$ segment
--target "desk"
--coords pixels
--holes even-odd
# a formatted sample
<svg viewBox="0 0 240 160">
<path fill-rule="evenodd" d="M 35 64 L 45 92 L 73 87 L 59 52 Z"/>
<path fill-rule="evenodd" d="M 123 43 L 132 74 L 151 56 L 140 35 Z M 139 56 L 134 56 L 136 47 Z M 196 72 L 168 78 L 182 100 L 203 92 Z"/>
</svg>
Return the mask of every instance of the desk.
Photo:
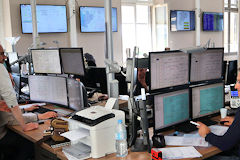
<svg viewBox="0 0 240 160">
<path fill-rule="evenodd" d="M 10 129 L 26 138 L 27 139 L 35 143 L 40 140 L 43 136 L 43 131 L 47 129 L 50 125 L 50 120 L 46 120 L 44 124 L 38 126 L 40 127 L 36 130 L 31 131 L 27 132 L 23 132 L 20 126 L 9 126 Z M 121 158 L 116 157 L 116 154 L 114 153 L 98 159 L 99 160 L 144 160 L 150 160 L 151 158 L 151 154 L 147 152 L 133 152 L 129 151 L 129 155 L 128 153 L 127 157 Z M 204 159 L 212 156 L 217 154 L 221 152 L 222 151 L 213 146 L 209 147 L 194 147 L 204 156 L 200 158 L 195 158 L 183 159 L 186 160 L 195 160 Z M 54 149 L 45 143 L 44 142 L 41 146 L 41 147 L 50 152 L 56 155 L 59 159 L 66 160 L 68 160 L 67 159 L 61 150 L 61 148 L 56 148 Z M 97 159 L 90 158 L 87 160 L 95 160 Z M 217 119 L 219 120 L 220 117 L 219 116 L 213 119 Z M 173 132 L 175 132 L 172 130 L 165 133 Z"/>
</svg>

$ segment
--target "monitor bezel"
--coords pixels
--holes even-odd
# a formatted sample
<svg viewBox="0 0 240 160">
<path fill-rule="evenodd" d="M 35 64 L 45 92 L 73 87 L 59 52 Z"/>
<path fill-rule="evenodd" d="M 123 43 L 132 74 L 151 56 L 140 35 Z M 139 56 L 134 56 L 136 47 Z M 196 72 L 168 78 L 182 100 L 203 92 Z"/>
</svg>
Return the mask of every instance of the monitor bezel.
<svg viewBox="0 0 240 160">
<path fill-rule="evenodd" d="M 86 70 L 85 63 L 84 59 L 83 48 L 73 47 L 75 48 L 59 48 L 59 54 L 60 60 L 62 71 L 62 73 L 67 74 L 75 75 L 84 76 L 86 75 Z M 84 71 L 84 75 L 74 73 L 70 73 L 69 71 L 69 73 L 64 71 L 63 63 L 62 59 L 61 50 L 65 50 L 63 49 L 76 49 L 76 50 L 78 49 L 82 52 L 80 53 L 82 56 L 83 67 L 82 65 Z"/>
<path fill-rule="evenodd" d="M 171 129 L 175 129 L 178 126 L 185 123 L 191 119 L 191 103 L 190 90 L 188 86 L 186 86 L 180 89 L 174 89 L 170 91 L 170 90 L 164 92 L 151 94 L 152 97 L 153 95 L 153 126 L 154 134 L 157 134 Z M 154 108 L 155 102 L 155 98 L 154 96 L 163 94 L 172 93 L 170 92 L 184 91 L 184 90 L 188 91 L 188 95 L 189 107 L 189 111 L 188 116 L 189 118 L 180 122 L 164 127 L 160 128 L 161 129 L 156 129 L 155 112 L 155 106 Z"/>
<path fill-rule="evenodd" d="M 170 23 L 169 21 L 170 27 L 170 31 L 173 32 L 180 32 L 191 31 L 195 31 L 196 29 L 196 20 L 195 15 L 196 17 L 196 12 L 193 10 L 170 10 L 170 20 L 169 18 Z M 173 31 L 172 28 L 172 21 L 171 19 L 172 15 L 172 11 L 173 13 L 175 11 L 180 11 L 193 12 L 194 14 L 194 29 L 190 30 L 192 29 L 188 30 L 179 30 Z"/>
<path fill-rule="evenodd" d="M 82 27 L 81 27 L 82 25 L 81 21 L 82 23 L 81 16 L 81 8 L 83 7 L 98 8 L 103 8 L 104 10 L 104 7 L 102 6 L 79 6 L 79 13 L 80 17 L 79 15 L 80 25 L 80 32 L 83 33 L 103 33 L 107 31 L 102 31 L 96 32 L 98 31 L 93 32 L 95 31 L 89 32 L 82 31 Z M 118 14 L 117 10 L 118 12 L 117 7 L 113 7 L 111 8 L 116 8 L 116 15 L 117 13 L 116 17 L 116 21 L 117 23 L 116 28 L 117 26 L 116 31 L 111 30 L 113 31 L 111 32 L 118 32 L 118 27 L 119 29 L 118 24 Z"/>
<path fill-rule="evenodd" d="M 188 54 L 188 81 L 186 84 L 172 86 L 161 88 L 156 89 L 152 89 L 151 84 L 151 56 L 154 54 L 161 54 L 176 53 L 182 53 L 186 54 L 188 53 L 185 53 L 179 50 L 170 50 L 172 51 L 167 51 L 153 52 L 149 52 L 149 76 L 150 76 L 149 78 L 150 82 L 149 87 L 149 91 L 151 94 L 156 93 L 164 93 L 168 91 L 180 89 L 184 88 L 189 86 L 190 72 L 189 74 L 190 70 L 190 58 Z"/>
<path fill-rule="evenodd" d="M 33 69 L 34 73 L 41 74 L 54 74 L 59 75 L 63 73 L 62 68 L 61 60 L 59 52 L 59 49 L 57 48 L 42 48 L 38 49 L 31 49 L 31 59 L 33 64 L 32 51 L 33 50 L 57 50 L 58 51 L 60 66 L 61 70 L 60 73 L 49 73 L 51 72 L 47 73 L 35 72 L 34 68 L 34 64 L 33 67 Z"/>
<path fill-rule="evenodd" d="M 66 32 L 37 32 L 41 34 L 58 33 L 68 33 L 68 23 L 67 10 L 67 6 L 65 5 L 55 5 L 51 4 L 53 5 L 49 4 L 38 4 L 36 5 L 47 6 L 65 6 L 66 12 L 66 26 L 67 24 L 66 28 Z M 31 33 L 27 33 L 23 32 L 22 16 L 21 11 L 21 6 L 24 5 L 30 5 L 31 7 L 31 4 L 20 4 L 20 13 L 21 27 L 21 33 L 24 34 L 33 34 Z"/>
</svg>

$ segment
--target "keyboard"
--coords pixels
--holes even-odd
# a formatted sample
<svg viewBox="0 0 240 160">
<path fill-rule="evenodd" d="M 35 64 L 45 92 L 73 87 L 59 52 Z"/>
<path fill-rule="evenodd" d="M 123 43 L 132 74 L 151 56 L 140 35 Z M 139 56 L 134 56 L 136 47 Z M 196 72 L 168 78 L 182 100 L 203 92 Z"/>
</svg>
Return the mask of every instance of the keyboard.
<svg viewBox="0 0 240 160">
<path fill-rule="evenodd" d="M 38 109 L 33 110 L 33 112 L 36 112 L 42 114 L 50 111 L 54 111 L 53 110 L 45 108 L 40 106 Z"/>
<path fill-rule="evenodd" d="M 194 125 L 189 122 L 188 122 L 186 123 L 185 123 L 181 125 L 176 127 L 176 130 L 180 132 L 189 133 L 197 130 L 198 128 Z M 208 126 L 214 125 L 218 123 L 218 122 L 211 120 L 208 119 L 204 120 L 198 120 Z"/>
</svg>

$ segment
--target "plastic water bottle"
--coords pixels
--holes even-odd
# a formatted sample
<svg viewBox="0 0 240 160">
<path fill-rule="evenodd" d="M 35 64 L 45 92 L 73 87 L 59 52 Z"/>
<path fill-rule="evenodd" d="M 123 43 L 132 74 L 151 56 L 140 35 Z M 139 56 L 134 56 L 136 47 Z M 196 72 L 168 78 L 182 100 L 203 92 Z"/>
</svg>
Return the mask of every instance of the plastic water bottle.
<svg viewBox="0 0 240 160">
<path fill-rule="evenodd" d="M 122 120 L 118 120 L 118 124 L 116 128 L 116 132 L 115 136 L 116 140 L 116 156 L 119 157 L 123 157 L 127 156 L 128 152 L 127 138 L 126 133 L 126 128 L 124 124 L 123 125 Z"/>
</svg>

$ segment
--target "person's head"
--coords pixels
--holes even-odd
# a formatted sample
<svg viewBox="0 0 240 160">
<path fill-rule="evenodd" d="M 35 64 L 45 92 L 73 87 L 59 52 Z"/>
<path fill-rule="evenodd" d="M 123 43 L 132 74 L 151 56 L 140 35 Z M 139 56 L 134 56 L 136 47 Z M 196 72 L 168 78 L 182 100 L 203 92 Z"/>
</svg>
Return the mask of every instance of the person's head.
<svg viewBox="0 0 240 160">
<path fill-rule="evenodd" d="M 238 73 L 236 82 L 235 86 L 235 90 L 236 88 L 238 90 L 238 94 L 240 97 L 240 68 L 238 68 Z"/>
<path fill-rule="evenodd" d="M 0 63 L 2 63 L 2 65 L 7 58 L 4 53 L 4 50 L 1 44 L 0 47 Z"/>
<path fill-rule="evenodd" d="M 88 66 L 96 66 L 96 63 L 94 58 L 91 54 L 87 53 L 85 53 L 84 56 L 87 62 Z"/>
</svg>

